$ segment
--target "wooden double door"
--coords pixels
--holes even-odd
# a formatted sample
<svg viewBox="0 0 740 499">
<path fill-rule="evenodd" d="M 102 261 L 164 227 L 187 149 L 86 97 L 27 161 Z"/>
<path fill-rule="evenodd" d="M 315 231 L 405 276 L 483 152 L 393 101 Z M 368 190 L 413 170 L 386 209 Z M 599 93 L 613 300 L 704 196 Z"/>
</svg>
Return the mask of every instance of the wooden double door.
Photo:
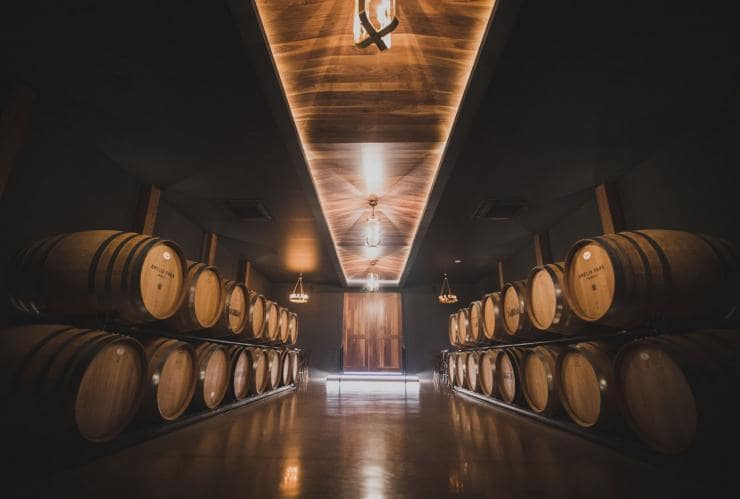
<svg viewBox="0 0 740 499">
<path fill-rule="evenodd" d="M 400 293 L 345 293 L 343 312 L 343 371 L 402 371 L 402 314 Z"/>
</svg>

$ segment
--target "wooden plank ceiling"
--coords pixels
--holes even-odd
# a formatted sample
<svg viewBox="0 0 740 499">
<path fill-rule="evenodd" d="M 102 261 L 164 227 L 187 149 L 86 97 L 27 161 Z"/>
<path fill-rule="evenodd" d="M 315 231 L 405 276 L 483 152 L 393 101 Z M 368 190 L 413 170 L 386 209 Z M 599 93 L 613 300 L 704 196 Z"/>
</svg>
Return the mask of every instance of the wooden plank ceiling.
<svg viewBox="0 0 740 499">
<path fill-rule="evenodd" d="M 374 46 L 362 50 L 353 45 L 353 0 L 254 0 L 302 144 L 308 167 L 348 285 L 363 285 L 372 260 L 378 260 L 375 268 L 383 284 L 395 286 L 399 283 L 464 92 L 474 64 L 495 0 L 397 0 L 397 15 L 401 24 L 392 35 L 392 48 L 382 53 Z M 382 245 L 378 248 L 365 248 L 364 227 L 370 212 L 369 197 L 378 197 L 376 212 L 382 227 Z"/>
</svg>

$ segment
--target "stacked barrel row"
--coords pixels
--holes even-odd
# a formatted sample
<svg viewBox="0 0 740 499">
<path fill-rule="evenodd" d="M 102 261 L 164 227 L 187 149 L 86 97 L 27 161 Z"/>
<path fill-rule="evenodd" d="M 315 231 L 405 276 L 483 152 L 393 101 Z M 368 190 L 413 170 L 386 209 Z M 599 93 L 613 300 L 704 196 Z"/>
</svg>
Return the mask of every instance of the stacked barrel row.
<svg viewBox="0 0 740 499">
<path fill-rule="evenodd" d="M 187 260 L 176 243 L 154 237 L 122 231 L 96 230 L 59 235 L 35 242 L 15 255 L 6 272 L 10 299 L 16 309 L 30 315 L 57 317 L 94 316 L 132 324 L 160 321 L 162 327 L 179 332 L 201 331 L 212 337 L 236 336 L 251 340 L 288 344 L 295 344 L 298 336 L 298 322 L 296 314 L 255 292 L 239 282 L 223 279 L 218 269 L 214 266 Z"/>
<path fill-rule="evenodd" d="M 0 394 L 6 405 L 3 412 L 4 426 L 25 429 L 36 435 L 40 433 L 57 438 L 75 438 L 95 442 L 111 441 L 133 421 L 143 424 L 174 421 L 187 411 L 213 410 L 228 401 L 237 401 L 294 383 L 298 372 L 299 354 L 296 350 L 223 345 L 211 342 L 192 344 L 175 339 L 148 336 L 132 337 L 95 330 L 56 325 L 27 325 L 0 331 Z"/>
<path fill-rule="evenodd" d="M 543 345 L 529 348 L 501 347 L 475 351 L 449 353 L 447 361 L 450 384 L 472 390 L 513 405 L 527 406 L 534 413 L 544 416 L 569 419 L 578 426 L 620 433 L 629 427 L 647 444 L 656 451 L 674 454 L 697 448 L 710 450 L 725 442 L 737 441 L 738 434 L 735 396 L 740 382 L 740 330 L 703 330 L 684 334 L 654 336 L 630 342 L 617 338 L 566 345 Z"/>
<path fill-rule="evenodd" d="M 725 318 L 733 314 L 740 302 L 740 288 L 737 284 L 740 273 L 740 261 L 734 248 L 724 240 L 703 235 L 671 230 L 640 230 L 607 235 L 579 241 L 570 249 L 564 262 L 534 267 L 526 280 L 506 283 L 501 291 L 489 293 L 449 317 L 448 328 L 450 343 L 455 346 L 473 346 L 482 344 L 552 337 L 553 333 L 567 335 L 598 332 L 590 324 L 616 328 L 633 328 L 648 325 L 674 325 L 686 320 Z"/>
</svg>

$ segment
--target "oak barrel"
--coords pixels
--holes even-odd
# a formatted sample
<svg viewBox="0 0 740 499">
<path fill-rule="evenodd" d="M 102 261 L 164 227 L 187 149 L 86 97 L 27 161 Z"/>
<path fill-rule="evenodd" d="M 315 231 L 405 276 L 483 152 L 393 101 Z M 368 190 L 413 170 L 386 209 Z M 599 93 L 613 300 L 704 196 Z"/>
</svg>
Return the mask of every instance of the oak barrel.
<svg viewBox="0 0 740 499">
<path fill-rule="evenodd" d="M 279 315 L 279 309 L 277 303 L 266 299 L 265 308 L 265 314 L 266 326 L 265 333 L 262 338 L 271 341 L 278 341 Z"/>
<path fill-rule="evenodd" d="M 488 350 L 480 353 L 479 358 L 478 371 L 480 390 L 484 395 L 491 397 L 497 396 L 497 393 L 495 379 L 495 368 L 497 352 L 496 351 Z"/>
<path fill-rule="evenodd" d="M 289 353 L 291 360 L 291 377 L 292 383 L 297 384 L 298 380 L 299 373 L 300 355 L 298 351 L 293 351 Z"/>
<path fill-rule="evenodd" d="M 111 441 L 128 425 L 138 410 L 147 380 L 146 357 L 142 345 L 132 338 L 96 330 L 81 329 L 60 325 L 26 325 L 3 330 L 0 335 L 0 394 L 7 409 L 1 417 L 26 427 L 35 434 L 51 435 L 55 438 L 79 438 L 93 442 Z"/>
<path fill-rule="evenodd" d="M 465 308 L 460 308 L 457 313 L 458 329 L 458 336 L 460 340 L 460 345 L 470 345 L 474 344 L 474 343 L 470 329 L 469 313 L 469 309 Z"/>
<path fill-rule="evenodd" d="M 482 305 L 482 301 L 474 301 L 470 303 L 468 315 L 470 333 L 472 342 L 476 344 L 482 343 L 486 339 L 483 326 Z"/>
<path fill-rule="evenodd" d="M 560 413 L 562 408 L 560 400 L 559 377 L 557 373 L 557 360 L 562 351 L 562 347 L 554 346 L 539 346 L 525 351 L 523 356 L 521 374 L 523 395 L 527 403 L 533 412 L 547 416 L 552 416 Z"/>
<path fill-rule="evenodd" d="M 498 351 L 496 357 L 495 376 L 498 394 L 502 401 L 512 404 L 518 404 L 522 399 L 521 372 L 521 365 L 524 352 L 522 348 L 506 348 Z"/>
<path fill-rule="evenodd" d="M 278 312 L 278 334 L 277 334 L 279 341 L 283 343 L 287 343 L 289 339 L 289 331 L 288 327 L 289 323 L 289 311 L 283 307 L 279 307 Z"/>
<path fill-rule="evenodd" d="M 288 341 L 291 345 L 295 345 L 297 341 L 298 333 L 298 317 L 296 313 L 290 311 L 288 322 L 288 333 L 289 337 Z"/>
<path fill-rule="evenodd" d="M 507 335 L 504 325 L 503 318 L 503 305 L 500 291 L 484 295 L 482 302 L 482 309 L 484 332 L 486 339 L 491 340 L 498 340 L 505 339 Z"/>
<path fill-rule="evenodd" d="M 448 383 L 450 387 L 456 386 L 456 358 L 457 354 L 454 352 L 449 352 L 447 355 L 447 363 Z M 451 317 L 454 315 L 452 313 Z"/>
<path fill-rule="evenodd" d="M 261 394 L 265 391 L 268 381 L 268 360 L 264 349 L 257 348 L 247 348 L 248 353 L 250 374 L 249 379 L 249 392 L 256 395 Z"/>
<path fill-rule="evenodd" d="M 167 326 L 176 331 L 186 332 L 211 328 L 221 319 L 224 309 L 225 296 L 223 282 L 216 267 L 202 263 L 192 261 L 188 261 L 188 269 L 185 298 L 176 314 L 166 321 Z"/>
<path fill-rule="evenodd" d="M 579 241 L 570 250 L 566 258 L 565 271 L 565 287 L 572 310 L 583 320 L 618 327 L 633 327 L 652 320 L 687 319 L 709 317 L 724 317 L 738 304 L 738 290 L 737 281 L 739 264 L 734 249 L 724 241 L 699 234 L 670 230 L 641 230 L 624 232 Z"/>
<path fill-rule="evenodd" d="M 558 262 L 534 267 L 530 273 L 527 283 L 526 298 L 526 310 L 531 323 L 536 329 L 564 334 L 572 334 L 578 332 L 586 325 L 570 308 L 563 288 L 564 284 L 564 262 Z"/>
<path fill-rule="evenodd" d="M 457 386 L 467 388 L 467 370 L 466 353 L 461 352 L 457 354 L 456 361 L 456 376 Z"/>
<path fill-rule="evenodd" d="M 248 298 L 249 303 L 248 316 L 248 327 L 247 336 L 257 339 L 263 338 L 266 324 L 266 301 L 263 296 L 253 291 L 249 291 Z"/>
<path fill-rule="evenodd" d="M 236 346 L 227 347 L 227 352 L 229 359 L 229 386 L 227 394 L 229 400 L 234 400 L 238 401 L 246 398 L 249 392 L 249 380 L 250 372 L 248 355 L 244 347 Z"/>
<path fill-rule="evenodd" d="M 97 230 L 64 234 L 38 241 L 15 255 L 11 260 L 6 273 L 6 280 L 11 301 L 16 308 L 26 313 L 63 316 L 102 314 L 113 314 L 128 322 L 138 323 L 169 318 L 176 312 L 183 299 L 187 271 L 184 258 L 178 245 L 168 240 L 127 232 L 110 230 Z"/>
<path fill-rule="evenodd" d="M 268 375 L 267 386 L 268 390 L 274 390 L 280 386 L 282 371 L 281 357 L 279 351 L 274 349 L 267 349 L 266 353 L 268 364 Z"/>
<path fill-rule="evenodd" d="M 448 335 L 451 345 L 455 346 L 459 346 L 461 343 L 458 334 L 458 328 L 459 330 L 457 315 L 458 314 L 454 313 L 449 315 L 448 322 Z"/>
<path fill-rule="evenodd" d="M 289 351 L 285 350 L 281 352 L 281 361 L 282 365 L 281 384 L 283 386 L 291 384 L 293 382 L 292 377 L 292 359 Z"/>
<path fill-rule="evenodd" d="M 504 313 L 503 317 L 504 329 L 509 336 L 520 337 L 524 337 L 531 336 L 532 326 L 526 311 L 526 281 L 515 281 L 504 285 L 502 292 L 503 309 Z"/>
<path fill-rule="evenodd" d="M 560 386 L 560 397 L 563 408 L 573 422 L 583 427 L 598 427 L 612 424 L 617 420 L 618 406 L 612 361 L 615 351 L 615 345 L 604 342 L 584 342 L 567 348 L 558 358 L 557 369 Z"/>
<path fill-rule="evenodd" d="M 220 345 L 206 342 L 199 345 L 195 348 L 197 361 L 198 383 L 193 400 L 193 406 L 200 408 L 213 409 L 219 406 L 225 397 L 229 386 L 230 368 L 229 359 L 226 350 Z"/>
<path fill-rule="evenodd" d="M 740 331 L 717 330 L 713 331 L 700 331 L 684 335 L 647 338 L 626 345 L 619 353 L 615 361 L 615 376 L 619 385 L 622 411 L 628 424 L 647 445 L 662 453 L 674 454 L 703 447 L 715 454 L 723 442 L 732 442 L 738 437 L 736 404 L 737 390 L 740 374 L 737 359 L 740 354 Z"/>
<path fill-rule="evenodd" d="M 248 291 L 245 285 L 239 282 L 230 280 L 225 280 L 223 284 L 224 304 L 221 314 L 217 322 L 209 331 L 210 335 L 217 336 L 243 335 L 248 325 Z"/>
<path fill-rule="evenodd" d="M 479 363 L 479 354 L 476 352 L 468 352 L 466 356 L 466 367 L 467 385 L 469 389 L 478 392 L 480 392 Z"/>
<path fill-rule="evenodd" d="M 195 352 L 189 344 L 174 339 L 162 338 L 142 338 L 148 364 L 147 383 L 138 419 L 146 421 L 158 420 L 173 421 L 182 415 L 191 403 L 197 384 L 197 373 Z"/>
</svg>

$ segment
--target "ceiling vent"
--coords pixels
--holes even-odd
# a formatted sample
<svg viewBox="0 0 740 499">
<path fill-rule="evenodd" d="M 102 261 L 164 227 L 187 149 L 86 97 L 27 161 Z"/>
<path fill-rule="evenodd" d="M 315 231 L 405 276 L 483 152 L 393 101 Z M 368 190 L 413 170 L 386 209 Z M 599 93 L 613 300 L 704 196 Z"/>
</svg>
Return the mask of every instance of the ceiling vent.
<svg viewBox="0 0 740 499">
<path fill-rule="evenodd" d="M 481 202 L 473 213 L 472 218 L 477 219 L 502 221 L 512 219 L 526 209 L 527 205 L 525 201 L 521 200 L 505 200 L 488 199 Z"/>
<path fill-rule="evenodd" d="M 247 200 L 232 200 L 225 202 L 224 206 L 233 216 L 242 221 L 269 221 L 274 219 L 267 208 L 261 200 L 249 199 Z"/>
</svg>

